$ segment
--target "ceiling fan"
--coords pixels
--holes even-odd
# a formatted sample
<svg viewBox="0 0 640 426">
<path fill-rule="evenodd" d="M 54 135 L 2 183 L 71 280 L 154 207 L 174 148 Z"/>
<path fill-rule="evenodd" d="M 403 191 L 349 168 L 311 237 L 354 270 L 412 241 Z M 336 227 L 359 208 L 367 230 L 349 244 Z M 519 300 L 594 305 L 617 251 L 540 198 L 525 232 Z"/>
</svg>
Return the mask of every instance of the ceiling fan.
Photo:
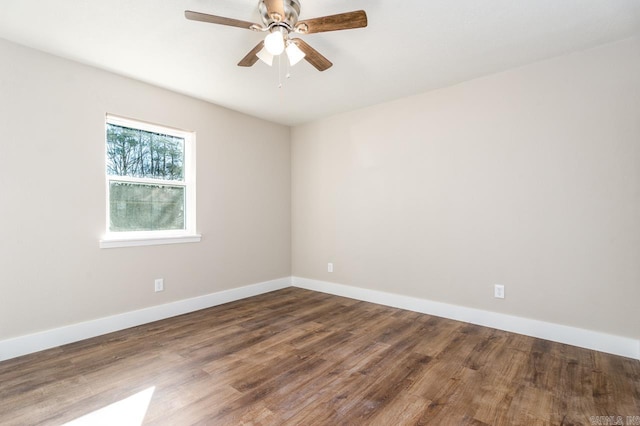
<svg viewBox="0 0 640 426">
<path fill-rule="evenodd" d="M 290 38 L 291 33 L 307 34 L 366 27 L 367 23 L 366 13 L 362 10 L 299 21 L 300 5 L 300 0 L 259 0 L 258 8 L 263 22 L 262 25 L 254 23 L 230 18 L 196 12 L 189 10 L 185 11 L 185 17 L 190 20 L 205 22 L 242 28 L 260 32 L 268 32 L 266 38 L 256 45 L 237 65 L 250 68 L 259 59 L 271 66 L 274 57 L 285 52 L 292 66 L 304 59 L 320 71 L 324 71 L 333 65 L 330 61 L 303 40 L 299 38 Z"/>
</svg>

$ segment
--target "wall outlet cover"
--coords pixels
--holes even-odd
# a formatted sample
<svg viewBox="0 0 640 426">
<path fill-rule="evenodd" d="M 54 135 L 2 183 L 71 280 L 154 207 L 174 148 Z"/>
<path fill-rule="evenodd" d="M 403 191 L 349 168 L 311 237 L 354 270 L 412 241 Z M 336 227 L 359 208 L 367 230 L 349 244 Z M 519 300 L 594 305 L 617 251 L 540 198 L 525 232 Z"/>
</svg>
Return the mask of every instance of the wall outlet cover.
<svg viewBox="0 0 640 426">
<path fill-rule="evenodd" d="M 163 279 L 161 278 L 159 279 L 155 279 L 154 284 L 154 286 L 155 292 L 159 292 L 164 290 L 164 286 Z"/>
</svg>

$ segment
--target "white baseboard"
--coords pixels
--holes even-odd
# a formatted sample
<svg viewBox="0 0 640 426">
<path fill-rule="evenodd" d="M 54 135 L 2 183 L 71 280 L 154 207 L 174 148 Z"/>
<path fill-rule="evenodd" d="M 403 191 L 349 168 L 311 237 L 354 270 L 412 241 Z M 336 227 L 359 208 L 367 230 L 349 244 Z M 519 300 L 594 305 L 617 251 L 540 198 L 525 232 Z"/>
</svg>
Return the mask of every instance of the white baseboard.
<svg viewBox="0 0 640 426">
<path fill-rule="evenodd" d="M 0 361 L 82 340 L 210 307 L 293 286 L 379 304 L 447 318 L 595 350 L 640 360 L 640 340 L 525 318 L 379 291 L 298 277 L 282 278 L 147 308 L 0 341 Z"/>
<path fill-rule="evenodd" d="M 379 304 L 423 313 L 484 326 L 525 335 L 622 356 L 640 360 L 640 340 L 536 320 L 438 302 L 407 296 L 333 283 L 297 277 L 292 277 L 293 286 Z"/>
<path fill-rule="evenodd" d="M 78 341 L 89 338 L 191 312 L 280 289 L 291 286 L 291 277 L 286 277 L 278 279 L 259 283 L 165 304 L 62 327 L 0 341 L 0 361 Z"/>
</svg>

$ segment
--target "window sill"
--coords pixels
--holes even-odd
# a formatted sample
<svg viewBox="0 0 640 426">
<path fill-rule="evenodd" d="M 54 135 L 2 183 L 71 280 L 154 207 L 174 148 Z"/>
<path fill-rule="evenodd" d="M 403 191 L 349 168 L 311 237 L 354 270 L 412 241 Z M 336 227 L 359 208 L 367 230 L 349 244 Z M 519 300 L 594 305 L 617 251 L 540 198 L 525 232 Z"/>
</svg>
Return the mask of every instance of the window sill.
<svg viewBox="0 0 640 426">
<path fill-rule="evenodd" d="M 201 242 L 201 234 L 194 234 L 192 235 L 168 236 L 148 237 L 126 238 L 104 238 L 99 241 L 99 247 L 102 249 L 125 247 L 160 245 Z"/>
</svg>

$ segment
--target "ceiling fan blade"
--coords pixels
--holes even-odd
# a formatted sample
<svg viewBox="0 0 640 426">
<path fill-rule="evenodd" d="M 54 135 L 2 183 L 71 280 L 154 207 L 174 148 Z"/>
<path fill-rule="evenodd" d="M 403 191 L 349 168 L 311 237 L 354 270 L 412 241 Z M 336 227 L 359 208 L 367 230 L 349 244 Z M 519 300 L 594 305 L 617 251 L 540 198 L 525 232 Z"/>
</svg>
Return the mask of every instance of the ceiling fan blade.
<svg viewBox="0 0 640 426">
<path fill-rule="evenodd" d="M 307 34 L 332 31 L 349 29 L 366 27 L 368 23 L 367 16 L 364 10 L 362 10 L 327 16 L 300 21 L 295 25 L 295 31 L 303 34 Z"/>
<path fill-rule="evenodd" d="M 320 71 L 324 71 L 332 66 L 333 64 L 316 50 L 300 38 L 295 38 L 290 41 L 295 43 L 305 54 L 305 58 L 303 58 Z"/>
<path fill-rule="evenodd" d="M 185 18 L 191 20 L 236 27 L 248 29 L 252 29 L 256 27 L 261 27 L 260 25 L 245 21 L 213 15 L 212 15 L 186 10 L 185 13 Z"/>
<path fill-rule="evenodd" d="M 260 41 L 238 64 L 238 66 L 246 67 L 250 67 L 254 65 L 257 61 L 259 59 L 257 55 L 258 52 L 263 49 L 264 45 L 264 41 Z"/>
<path fill-rule="evenodd" d="M 284 19 L 285 15 L 284 4 L 284 0 L 263 0 L 268 12 L 268 16 L 276 22 L 280 22 Z"/>
</svg>

